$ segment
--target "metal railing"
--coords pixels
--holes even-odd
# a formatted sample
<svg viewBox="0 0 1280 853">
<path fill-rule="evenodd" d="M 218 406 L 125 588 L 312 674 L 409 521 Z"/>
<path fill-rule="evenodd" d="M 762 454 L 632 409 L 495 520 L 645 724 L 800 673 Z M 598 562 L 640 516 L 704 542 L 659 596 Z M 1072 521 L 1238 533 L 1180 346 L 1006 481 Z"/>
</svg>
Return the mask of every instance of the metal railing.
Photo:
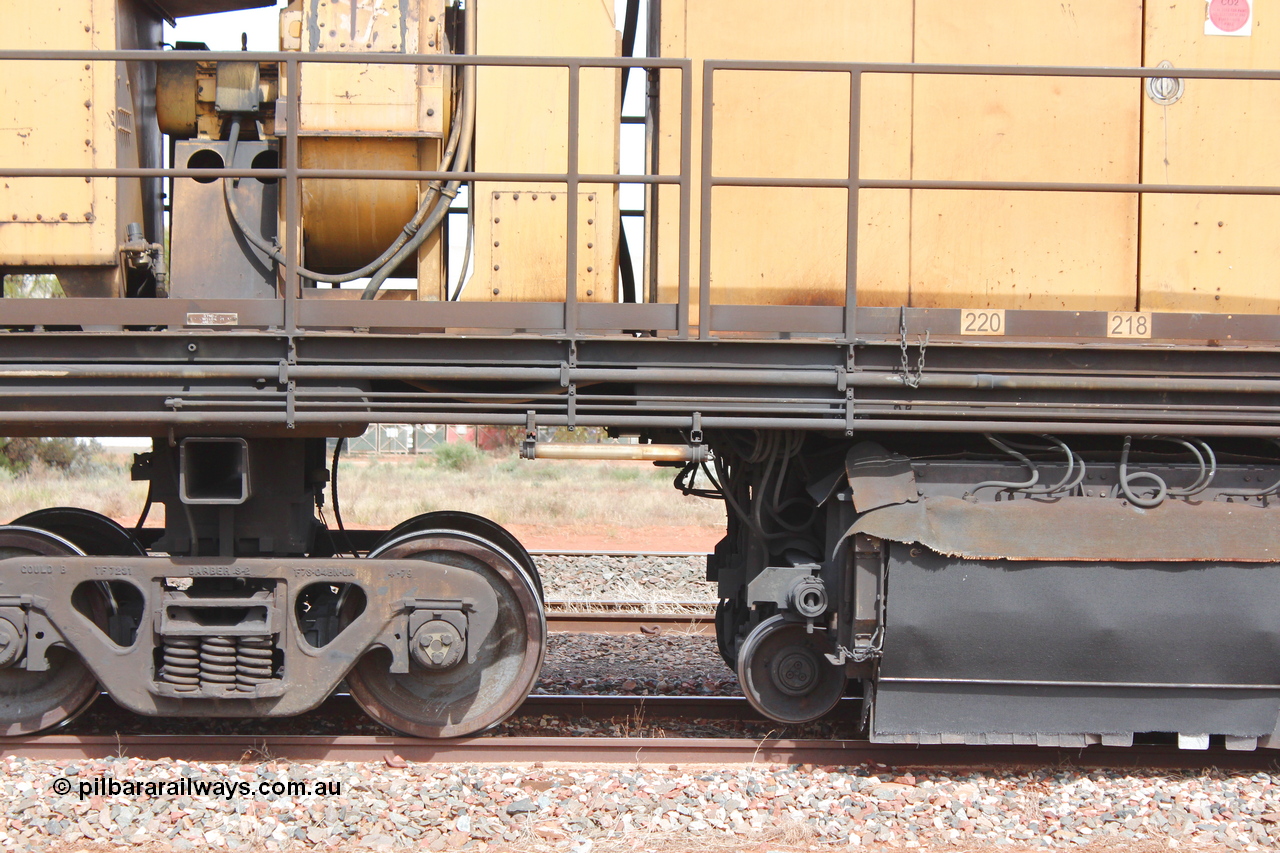
<svg viewBox="0 0 1280 853">
<path fill-rule="evenodd" d="M 219 168 L 217 178 L 281 179 L 285 196 L 283 299 L 60 299 L 52 306 L 41 300 L 0 300 L 0 325 L 189 325 L 188 317 L 235 314 L 237 327 L 277 327 L 291 335 L 304 328 L 455 328 L 557 332 L 572 338 L 584 331 L 639 328 L 674 329 L 679 337 L 688 337 L 689 267 L 687 253 L 691 216 L 691 137 L 682 129 L 678 172 L 666 174 L 591 174 L 580 171 L 581 69 L 640 67 L 652 73 L 667 69 L 681 74 L 681 115 L 692 111 L 692 62 L 682 59 L 589 57 L 492 56 L 271 52 L 148 51 L 0 51 L 0 63 L 22 60 L 82 62 L 268 62 L 282 64 L 284 84 L 283 169 Z M 567 235 L 578 234 L 579 208 L 578 187 L 582 184 L 676 185 L 680 193 L 679 235 L 681 251 L 678 304 L 579 303 L 576 284 L 577 240 L 566 240 L 566 296 L 562 303 L 368 302 L 360 304 L 305 299 L 298 272 L 300 265 L 301 180 L 308 179 L 444 181 L 523 183 L 563 183 L 567 190 Z M 567 168 L 562 172 L 528 172 L 355 169 L 308 169 L 299 167 L 299 137 L 301 65 L 315 63 L 373 65 L 432 65 L 568 69 Z M 0 178 L 209 178 L 210 169 L 178 168 L 21 168 L 0 162 Z"/>
<path fill-rule="evenodd" d="M 861 177 L 859 164 L 864 77 L 869 74 L 1133 79 L 1140 80 L 1173 76 L 1186 79 L 1280 81 L 1280 70 L 1190 69 L 775 61 L 708 60 L 703 63 L 700 214 L 699 338 L 711 338 L 715 332 L 810 333 L 830 335 L 849 342 L 856 341 L 861 333 L 892 336 L 912 330 L 959 334 L 959 309 L 914 309 L 908 314 L 897 309 L 858 309 L 858 251 L 859 195 L 860 190 L 959 190 L 1146 194 L 1280 195 L 1280 186 L 1269 186 L 1086 182 L 881 179 Z M 716 305 L 711 300 L 712 195 L 715 187 L 843 189 L 848 193 L 844 300 L 841 306 Z M 736 71 L 775 72 L 814 72 L 849 76 L 849 166 L 845 178 L 722 176 L 713 174 L 715 74 Z M 1104 337 L 1105 312 L 1013 310 L 1008 334 L 1024 337 Z M 1199 323 L 1183 315 L 1156 315 L 1167 334 L 1152 334 L 1158 338 L 1219 338 L 1213 319 Z M 1250 331 L 1234 337 L 1246 340 L 1280 340 L 1280 321 L 1254 316 L 1247 321 Z M 871 328 L 860 328 L 860 318 L 872 320 Z M 902 323 L 896 330 L 886 325 Z"/>
<path fill-rule="evenodd" d="M 890 339 L 926 328 L 943 335 L 960 333 L 957 309 L 905 309 L 858 305 L 859 195 L 862 190 L 954 190 L 1149 194 L 1280 195 L 1278 186 L 1082 182 L 883 179 L 862 177 L 859 160 L 864 79 L 866 75 L 949 75 L 1133 79 L 1175 76 L 1188 79 L 1280 81 L 1280 71 L 818 62 L 706 61 L 702 64 L 699 287 L 696 323 L 691 304 L 691 245 L 693 190 L 693 61 L 685 59 L 584 57 L 422 55 L 275 52 L 135 51 L 0 51 L 0 64 L 11 61 L 126 62 L 254 61 L 280 63 L 284 74 L 283 168 L 270 169 L 221 168 L 216 177 L 281 178 L 285 195 L 284 292 L 276 299 L 116 299 L 0 300 L 0 326 L 89 325 L 200 327 L 200 315 L 235 314 L 237 328 L 268 328 L 292 335 L 307 329 L 352 329 L 524 331 L 571 337 L 628 329 L 655 330 L 681 338 L 712 338 L 718 332 L 746 335 L 810 334 L 847 342 L 878 336 Z M 308 299 L 300 278 L 301 181 L 306 179 L 561 183 L 567 187 L 567 235 L 576 235 L 580 213 L 577 189 L 582 184 L 674 186 L 679 190 L 677 301 L 664 303 L 579 303 L 576 287 L 578 240 L 567 238 L 564 302 L 356 302 Z M 349 169 L 304 169 L 298 164 L 301 66 L 310 63 L 409 64 L 491 67 L 564 68 L 568 73 L 568 158 L 563 173 Z M 719 305 L 712 300 L 712 195 L 716 187 L 843 189 L 848 195 L 844 296 L 840 306 Z M 849 144 L 847 173 L 843 178 L 726 176 L 713 174 L 715 76 L 732 71 L 828 73 L 849 77 Z M 581 69 L 630 67 L 679 73 L 681 122 L 678 171 L 640 174 L 590 174 L 580 171 Z M 1280 319 L 1261 315 L 1235 316 L 1157 314 L 1152 338 L 1280 341 Z M 1011 310 L 1006 335 L 1025 338 L 1099 337 L 1105 312 Z M 21 168 L 0 162 L 0 178 L 208 178 L 211 170 L 187 168 Z M 1238 334 L 1222 334 L 1228 318 Z"/>
</svg>

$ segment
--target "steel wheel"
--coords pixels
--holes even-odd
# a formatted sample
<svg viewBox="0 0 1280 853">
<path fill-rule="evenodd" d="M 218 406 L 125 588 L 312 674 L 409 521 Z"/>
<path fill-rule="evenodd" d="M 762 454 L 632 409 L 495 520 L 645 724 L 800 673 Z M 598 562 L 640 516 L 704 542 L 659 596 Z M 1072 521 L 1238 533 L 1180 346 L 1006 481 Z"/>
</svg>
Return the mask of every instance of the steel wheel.
<svg viewBox="0 0 1280 853">
<path fill-rule="evenodd" d="M 748 636 L 740 649 L 737 670 L 740 684 L 750 704 L 763 715 L 780 722 L 796 724 L 815 720 L 833 709 L 844 693 L 846 678 L 842 668 L 832 665 L 824 655 L 834 651 L 821 629 L 807 634 L 805 623 L 789 621 L 780 614 L 759 624 Z"/>
<path fill-rule="evenodd" d="M 53 507 L 27 513 L 10 523 L 15 526 L 33 527 L 52 533 L 72 543 L 84 554 L 98 556 L 147 556 L 145 551 L 131 532 L 110 518 L 94 511 L 75 507 Z"/>
<path fill-rule="evenodd" d="M 411 656 L 409 674 L 389 673 L 390 654 L 382 648 L 365 655 L 347 675 L 346 684 L 353 698 L 372 718 L 398 731 L 415 736 L 436 738 L 466 736 L 496 725 L 517 709 L 531 691 L 540 670 L 546 642 L 545 614 L 535 586 L 517 557 L 491 540 L 469 532 L 449 529 L 419 529 L 379 546 L 369 557 L 384 559 L 418 559 L 455 567 L 481 576 L 494 591 L 499 612 L 493 629 L 481 640 L 473 662 L 464 661 L 443 670 L 429 670 Z"/>
<path fill-rule="evenodd" d="M 86 709 L 98 696 L 100 689 L 94 677 L 73 650 L 54 646 L 48 653 L 50 668 L 43 672 L 34 672 L 14 666 L 0 668 L 0 734 L 7 736 L 23 736 L 64 725 Z M 56 556 L 77 555 L 83 553 L 67 540 L 43 530 L 25 527 L 3 526 L 0 530 L 0 559 L 35 555 Z"/>
<path fill-rule="evenodd" d="M 474 535 L 491 543 L 514 559 L 531 580 L 537 591 L 539 600 L 544 600 L 543 586 L 537 567 L 529 553 L 509 531 L 490 519 L 471 513 L 461 511 L 447 510 L 421 514 L 398 524 L 380 539 L 374 549 L 375 553 L 386 544 L 399 539 L 408 534 L 436 530 L 444 530 Z"/>
</svg>

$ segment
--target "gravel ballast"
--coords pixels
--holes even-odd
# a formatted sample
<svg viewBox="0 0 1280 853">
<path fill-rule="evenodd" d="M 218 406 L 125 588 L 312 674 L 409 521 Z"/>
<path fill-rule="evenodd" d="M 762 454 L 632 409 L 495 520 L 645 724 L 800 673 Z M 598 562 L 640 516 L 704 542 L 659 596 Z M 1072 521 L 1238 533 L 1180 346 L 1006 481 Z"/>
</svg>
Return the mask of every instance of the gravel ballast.
<svg viewBox="0 0 1280 853">
<path fill-rule="evenodd" d="M 788 768 L 720 769 L 689 767 L 615 769 L 411 765 L 391 756 L 380 764 L 253 762 L 237 765 L 200 765 L 127 759 L 54 763 L 10 758 L 4 761 L 4 820 L 0 822 L 0 846 L 21 851 L 61 841 L 82 849 L 122 849 L 150 842 L 178 851 L 209 848 L 289 850 L 342 848 L 452 850 L 682 850 L 779 842 L 759 849 L 908 848 L 943 846 L 950 849 L 1077 849 L 1082 846 L 1260 850 L 1280 845 L 1280 788 L 1272 774 L 1189 776 L 1062 770 L 1021 773 L 901 773 L 883 768 Z M 251 793 L 230 796 L 158 795 L 78 796 L 76 785 L 109 779 L 191 786 L 193 780 L 236 785 Z M 333 794 L 259 794 L 259 786 L 291 782 L 341 786 Z M 53 793 L 59 777 L 72 785 L 71 794 Z"/>
<path fill-rule="evenodd" d="M 663 557 L 560 556 L 548 555 L 535 557 L 547 599 L 667 601 L 702 601 L 715 604 L 717 587 L 706 579 L 706 555 Z"/>
</svg>

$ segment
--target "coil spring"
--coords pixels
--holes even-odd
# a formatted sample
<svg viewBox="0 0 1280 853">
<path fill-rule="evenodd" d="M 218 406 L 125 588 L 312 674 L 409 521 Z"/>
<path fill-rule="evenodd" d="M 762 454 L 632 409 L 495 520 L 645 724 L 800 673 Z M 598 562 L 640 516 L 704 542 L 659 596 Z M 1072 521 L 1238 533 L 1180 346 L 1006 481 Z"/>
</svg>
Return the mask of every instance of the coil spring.
<svg viewBox="0 0 1280 853">
<path fill-rule="evenodd" d="M 174 685 L 178 691 L 186 692 L 198 690 L 200 686 L 199 640 L 195 638 L 166 638 L 163 648 L 163 663 L 160 675 L 164 681 Z"/>
<path fill-rule="evenodd" d="M 200 648 L 200 673 L 202 682 L 207 685 L 231 685 L 236 683 L 236 641 L 232 637 L 202 637 Z"/>
<path fill-rule="evenodd" d="M 236 687 L 240 691 L 252 692 L 257 685 L 271 680 L 273 676 L 273 644 L 270 636 L 257 636 L 236 638 L 215 636 L 200 638 L 169 638 L 164 641 L 161 679 L 182 692 L 192 692 L 207 686 Z"/>
<path fill-rule="evenodd" d="M 273 673 L 272 656 L 274 651 L 270 636 L 241 637 L 236 648 L 236 678 L 238 689 L 244 691 L 253 691 L 256 685 L 271 680 Z"/>
</svg>

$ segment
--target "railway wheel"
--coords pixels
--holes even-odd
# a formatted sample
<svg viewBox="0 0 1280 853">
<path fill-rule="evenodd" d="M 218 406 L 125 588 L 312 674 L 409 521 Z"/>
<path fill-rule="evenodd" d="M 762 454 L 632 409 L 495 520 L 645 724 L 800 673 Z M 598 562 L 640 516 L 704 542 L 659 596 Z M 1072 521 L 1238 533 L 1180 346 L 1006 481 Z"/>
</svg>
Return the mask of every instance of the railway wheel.
<svg viewBox="0 0 1280 853">
<path fill-rule="evenodd" d="M 0 648 L 0 733 L 6 736 L 23 736 L 64 725 L 86 709 L 100 693 L 97 681 L 73 650 L 55 646 L 47 650 L 49 668 L 45 671 L 30 671 L 19 666 L 19 655 L 4 656 Z M 82 555 L 82 551 L 65 539 L 43 530 L 28 527 L 4 526 L 0 528 L 0 560 L 36 555 L 49 556 Z M 15 626 L 3 619 L 0 632 L 13 642 L 19 640 Z"/>
<path fill-rule="evenodd" d="M 846 678 L 842 668 L 831 664 L 824 655 L 835 651 L 827 640 L 825 631 L 806 632 L 806 623 L 789 621 L 781 614 L 762 622 L 748 635 L 739 652 L 737 671 L 741 687 L 751 705 L 764 716 L 783 723 L 798 724 L 818 719 L 835 707 L 845 690 Z"/>
<path fill-rule="evenodd" d="M 96 556 L 147 556 L 145 551 L 131 532 L 107 516 L 88 509 L 69 507 L 52 507 L 28 513 L 11 522 L 12 525 L 37 528 L 56 535 L 72 543 L 85 554 Z"/>
<path fill-rule="evenodd" d="M 462 511 L 446 510 L 421 514 L 398 524 L 378 541 L 375 550 L 408 534 L 422 531 L 446 529 L 474 535 L 490 542 L 515 559 L 534 584 L 540 601 L 544 600 L 543 585 L 535 563 L 529 553 L 510 532 L 495 522 L 482 516 Z"/>
<path fill-rule="evenodd" d="M 349 693 L 369 716 L 393 729 L 413 736 L 437 738 L 466 736 L 484 730 L 502 721 L 519 707 L 533 687 L 541 667 L 547 636 L 545 613 L 536 584 L 518 555 L 490 536 L 481 535 L 470 522 L 467 530 L 421 523 L 396 538 L 389 538 L 372 552 L 369 558 L 425 560 L 475 573 L 487 582 L 496 596 L 498 611 L 493 629 L 462 657 L 446 655 L 437 666 L 428 666 L 416 655 L 411 655 L 408 674 L 394 674 L 389 671 L 390 653 L 379 648 L 365 655 L 346 676 Z"/>
</svg>

